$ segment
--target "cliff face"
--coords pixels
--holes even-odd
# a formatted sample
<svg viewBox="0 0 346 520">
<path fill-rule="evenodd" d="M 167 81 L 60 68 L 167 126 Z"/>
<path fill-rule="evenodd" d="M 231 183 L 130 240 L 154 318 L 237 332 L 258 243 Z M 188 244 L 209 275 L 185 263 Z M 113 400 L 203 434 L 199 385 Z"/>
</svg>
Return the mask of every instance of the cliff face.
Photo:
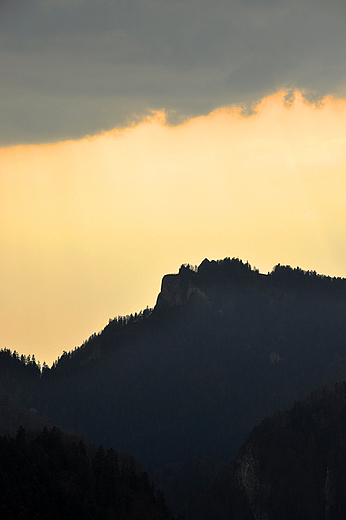
<svg viewBox="0 0 346 520">
<path fill-rule="evenodd" d="M 170 274 L 164 276 L 162 280 L 161 286 L 161 290 L 159 294 L 157 299 L 156 308 L 165 308 L 170 307 L 175 305 L 179 305 L 183 303 L 184 299 L 183 289 L 180 276 L 179 274 Z"/>
<path fill-rule="evenodd" d="M 237 478 L 239 483 L 245 490 L 250 508 L 254 516 L 255 520 L 269 520 L 268 513 L 263 505 L 267 503 L 270 495 L 270 487 L 269 483 L 259 478 L 258 473 L 258 469 L 261 462 L 254 456 L 251 443 L 246 446 L 246 449 L 242 456 L 238 458 L 238 465 Z"/>
<path fill-rule="evenodd" d="M 192 297 L 196 297 L 206 301 L 207 297 L 204 291 L 201 290 L 198 283 L 198 276 L 197 272 L 191 270 L 187 267 L 182 266 L 179 271 L 179 274 L 169 274 L 164 276 L 162 280 L 161 289 L 157 299 L 156 309 L 170 308 L 171 307 L 181 305 L 187 302 Z"/>
</svg>

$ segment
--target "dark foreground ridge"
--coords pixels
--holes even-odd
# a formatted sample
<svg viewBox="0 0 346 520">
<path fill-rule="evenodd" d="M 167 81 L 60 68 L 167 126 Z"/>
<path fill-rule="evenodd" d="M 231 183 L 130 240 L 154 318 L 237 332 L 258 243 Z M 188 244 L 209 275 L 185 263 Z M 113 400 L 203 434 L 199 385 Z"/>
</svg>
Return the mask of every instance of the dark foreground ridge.
<svg viewBox="0 0 346 520">
<path fill-rule="evenodd" d="M 125 454 L 119 454 L 111 448 L 106 452 L 102 446 L 96 447 L 85 443 L 81 438 L 69 435 L 54 427 L 49 430 L 45 428 L 40 432 L 29 432 L 20 427 L 15 437 L 4 436 L 0 437 L 0 452 L 1 464 L 0 468 L 1 498 L 0 510 L 1 518 L 7 519 L 40 520 L 98 519 L 135 520 L 139 519 L 156 520 L 168 520 L 172 519 L 161 492 L 155 490 L 149 481 L 148 475 L 133 458 Z"/>
<path fill-rule="evenodd" d="M 130 454 L 139 460 L 173 505 L 179 508 L 190 498 L 192 493 L 210 485 L 219 471 L 232 460 L 254 426 L 277 410 L 286 408 L 321 385 L 346 379 L 346 279 L 323 277 L 315 273 L 278 265 L 267 276 L 236 258 L 218 261 L 204 260 L 197 269 L 184 264 L 176 275 L 165 275 L 155 308 L 134 315 L 112 319 L 100 333 L 92 335 L 81 347 L 63 354 L 51 368 L 44 366 L 42 372 L 33 359 L 21 358 L 7 350 L 0 352 L 0 390 L 39 419 L 84 436 L 89 441 Z M 18 428 L 19 423 L 3 415 L 0 419 L 5 427 L 4 432 Z"/>
<path fill-rule="evenodd" d="M 345 520 L 346 513 L 346 381 L 331 387 L 323 387 L 315 391 L 305 399 L 297 402 L 290 410 L 276 413 L 273 417 L 266 419 L 252 431 L 247 440 L 240 449 L 237 461 L 232 463 L 215 481 L 212 488 L 190 502 L 187 513 L 188 520 L 255 520 L 259 519 L 274 520 Z"/>
</svg>

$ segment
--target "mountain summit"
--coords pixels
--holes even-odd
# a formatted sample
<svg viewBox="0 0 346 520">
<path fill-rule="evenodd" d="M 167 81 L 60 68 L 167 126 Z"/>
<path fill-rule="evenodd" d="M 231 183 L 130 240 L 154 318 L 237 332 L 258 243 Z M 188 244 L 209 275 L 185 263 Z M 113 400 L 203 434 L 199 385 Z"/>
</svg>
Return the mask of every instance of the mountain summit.
<svg viewBox="0 0 346 520">
<path fill-rule="evenodd" d="M 158 310 L 184 304 L 191 300 L 198 299 L 208 301 L 205 290 L 214 285 L 245 280 L 251 274 L 258 274 L 258 271 L 252 271 L 250 265 L 234 258 L 232 260 L 226 259 L 220 262 L 210 261 L 206 258 L 199 266 L 193 267 L 188 264 L 181 265 L 178 274 L 168 274 L 163 277 L 161 287 L 161 291 L 158 296 L 155 310 Z"/>
<path fill-rule="evenodd" d="M 206 258 L 201 265 L 196 271 L 191 269 L 189 265 L 181 266 L 178 274 L 169 274 L 164 276 L 162 280 L 161 289 L 157 299 L 155 310 L 157 310 L 183 304 L 187 302 L 192 295 L 206 300 L 207 298 L 204 292 L 198 287 L 199 279 L 199 270 L 206 262 L 210 263 Z"/>
</svg>

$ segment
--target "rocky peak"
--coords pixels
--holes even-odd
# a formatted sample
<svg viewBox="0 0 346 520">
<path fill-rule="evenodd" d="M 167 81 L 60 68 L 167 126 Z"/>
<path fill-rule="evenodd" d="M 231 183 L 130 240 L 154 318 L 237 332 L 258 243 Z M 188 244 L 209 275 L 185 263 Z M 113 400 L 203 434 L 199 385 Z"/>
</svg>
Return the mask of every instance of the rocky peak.
<svg viewBox="0 0 346 520">
<path fill-rule="evenodd" d="M 182 265 L 178 274 L 168 274 L 163 277 L 161 285 L 161 290 L 157 298 L 156 309 L 167 308 L 183 304 L 188 301 L 191 297 L 193 295 L 206 300 L 207 298 L 204 292 L 198 287 L 198 272 L 194 270 L 188 265 Z"/>
<path fill-rule="evenodd" d="M 156 309 L 161 308 L 168 308 L 173 306 L 182 305 L 193 297 L 202 300 L 209 300 L 206 295 L 206 290 L 209 295 L 209 288 L 216 285 L 220 287 L 226 284 L 246 284 L 250 278 L 259 275 L 256 270 L 252 271 L 251 267 L 248 262 L 244 264 L 241 260 L 234 258 L 232 259 L 228 258 L 218 261 L 209 261 L 206 257 L 198 267 L 194 268 L 188 264 L 185 264 L 180 267 L 178 274 L 169 274 L 164 276 L 162 280 L 161 291 L 157 298 Z"/>
</svg>

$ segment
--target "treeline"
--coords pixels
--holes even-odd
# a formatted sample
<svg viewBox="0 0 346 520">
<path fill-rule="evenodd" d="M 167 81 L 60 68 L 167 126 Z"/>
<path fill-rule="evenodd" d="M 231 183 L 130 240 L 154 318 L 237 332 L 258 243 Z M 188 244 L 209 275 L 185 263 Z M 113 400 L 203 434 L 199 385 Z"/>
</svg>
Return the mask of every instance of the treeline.
<svg viewBox="0 0 346 520">
<path fill-rule="evenodd" d="M 19 369 L 19 370 L 24 366 L 30 369 L 25 371 L 28 373 L 36 374 L 41 371 L 41 366 L 40 361 L 36 361 L 35 355 L 19 355 L 16 350 L 12 352 L 11 350 L 3 347 L 0 351 L 0 365 L 3 367 L 11 367 L 12 370 Z"/>
<path fill-rule="evenodd" d="M 5 436 L 0 437 L 0 480 L 1 492 L 0 513 L 2 518 L 20 518 L 24 520 L 54 520 L 83 518 L 87 519 L 132 520 L 142 519 L 155 520 L 170 520 L 172 517 L 165 503 L 162 493 L 156 490 L 150 482 L 147 475 L 133 458 L 124 454 L 119 454 L 112 449 L 106 451 L 101 445 L 97 448 L 87 444 L 80 438 L 69 435 L 54 427 L 50 429 L 45 428 L 40 432 L 29 432 L 20 427 L 15 437 Z"/>
</svg>

